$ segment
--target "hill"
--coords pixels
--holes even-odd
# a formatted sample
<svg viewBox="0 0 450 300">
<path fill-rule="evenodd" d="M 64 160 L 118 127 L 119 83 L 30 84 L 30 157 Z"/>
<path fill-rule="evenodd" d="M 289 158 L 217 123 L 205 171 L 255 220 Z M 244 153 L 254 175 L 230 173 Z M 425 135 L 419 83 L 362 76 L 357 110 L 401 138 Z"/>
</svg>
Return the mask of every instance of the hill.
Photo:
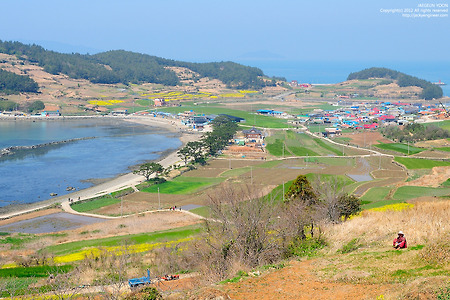
<svg viewBox="0 0 450 300">
<path fill-rule="evenodd" d="M 18 75 L 12 72 L 0 69 L 0 91 L 2 91 L 6 94 L 17 94 L 22 92 L 37 93 L 39 89 L 38 84 L 32 79 L 26 75 Z"/>
<path fill-rule="evenodd" d="M 428 81 L 390 69 L 373 67 L 374 68 L 365 69 L 358 72 L 350 73 L 347 80 L 360 80 L 371 79 L 376 78 L 390 80 L 394 80 L 401 87 L 410 87 L 414 86 L 422 88 L 422 93 L 421 91 L 420 97 L 427 100 L 437 99 L 443 97 L 443 92 L 441 87 L 434 84 Z"/>
<path fill-rule="evenodd" d="M 179 77 L 170 67 L 180 67 L 187 68 L 197 73 L 197 79 L 208 77 L 220 80 L 230 88 L 245 89 L 259 89 L 272 83 L 260 78 L 265 75 L 260 69 L 245 66 L 231 62 L 197 63 L 193 63 L 171 60 L 153 56 L 121 50 L 104 52 L 95 55 L 65 54 L 47 50 L 37 45 L 26 45 L 19 42 L 0 41 L 0 53 L 15 55 L 19 60 L 34 63 L 44 68 L 44 71 L 54 75 L 64 74 L 74 79 L 86 79 L 93 83 L 112 84 L 122 83 L 126 85 L 130 84 L 153 83 L 162 84 L 168 86 L 175 86 L 181 84 Z"/>
</svg>

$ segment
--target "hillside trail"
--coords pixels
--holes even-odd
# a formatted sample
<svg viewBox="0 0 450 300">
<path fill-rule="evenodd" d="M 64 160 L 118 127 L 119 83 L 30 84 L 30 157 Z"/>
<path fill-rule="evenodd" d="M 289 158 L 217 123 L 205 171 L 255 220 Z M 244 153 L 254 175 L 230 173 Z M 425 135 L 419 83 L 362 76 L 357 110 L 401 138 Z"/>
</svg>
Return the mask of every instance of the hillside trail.
<svg viewBox="0 0 450 300">
<path fill-rule="evenodd" d="M 440 167 L 433 167 L 431 173 L 427 175 L 425 175 L 419 178 L 408 182 L 404 182 L 398 185 L 399 186 L 415 186 L 434 187 L 438 187 L 444 182 L 450 178 L 450 167 L 446 166 L 442 166 Z"/>
<path fill-rule="evenodd" d="M 383 284 L 374 284 L 352 283 L 334 281 L 319 278 L 314 272 L 314 265 L 317 260 L 308 260 L 306 261 L 291 261 L 289 266 L 266 273 L 258 277 L 248 278 L 236 283 L 228 283 L 224 285 L 222 290 L 232 299 L 268 299 L 340 299 L 375 299 L 378 297 L 382 298 L 387 293 L 395 289 L 393 285 Z"/>
</svg>

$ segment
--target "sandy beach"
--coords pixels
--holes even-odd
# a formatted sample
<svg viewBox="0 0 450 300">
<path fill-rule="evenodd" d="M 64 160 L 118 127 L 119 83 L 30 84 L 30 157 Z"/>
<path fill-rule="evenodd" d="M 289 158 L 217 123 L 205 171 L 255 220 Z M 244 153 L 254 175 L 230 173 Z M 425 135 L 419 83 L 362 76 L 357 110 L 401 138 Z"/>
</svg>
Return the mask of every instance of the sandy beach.
<svg viewBox="0 0 450 300">
<path fill-rule="evenodd" d="M 118 190 L 134 186 L 144 181 L 145 177 L 130 172 L 89 188 L 81 190 L 68 194 L 32 204 L 24 205 L 13 205 L 9 211 L 0 215 L 0 219 L 8 219 L 12 217 L 48 208 L 57 203 L 61 203 L 66 211 L 73 212 L 70 208 L 68 198 L 76 200 L 74 201 L 82 200 L 104 195 Z M 197 132 L 188 131 L 186 126 L 182 125 L 179 120 L 167 118 L 148 116 L 129 116 L 120 118 L 114 117 L 122 120 L 141 124 L 151 126 L 163 127 L 171 131 L 180 134 L 179 138 L 183 145 L 190 141 L 194 141 L 200 139 L 201 133 Z M 155 161 L 160 163 L 165 168 L 172 165 L 183 163 L 177 155 L 178 148 L 170 152 L 163 153 L 161 157 Z"/>
</svg>

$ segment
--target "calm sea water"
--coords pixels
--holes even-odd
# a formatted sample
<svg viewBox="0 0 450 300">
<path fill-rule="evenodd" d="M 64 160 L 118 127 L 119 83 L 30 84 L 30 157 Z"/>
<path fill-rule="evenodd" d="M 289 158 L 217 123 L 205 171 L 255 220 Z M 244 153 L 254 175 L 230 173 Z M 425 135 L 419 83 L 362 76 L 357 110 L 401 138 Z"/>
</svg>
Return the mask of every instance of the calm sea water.
<svg viewBox="0 0 450 300">
<path fill-rule="evenodd" d="M 88 188 L 93 185 L 88 179 L 112 178 L 120 174 L 129 172 L 129 167 L 149 160 L 157 159 L 163 151 L 177 148 L 182 144 L 177 136 L 161 128 L 147 126 L 111 119 L 104 120 L 100 119 L 94 120 L 85 119 L 81 120 L 47 121 L 30 122 L 26 121 L 8 121 L 0 120 L 0 149 L 12 146 L 27 146 L 79 138 L 92 138 L 30 150 L 21 151 L 14 155 L 0 158 L 0 207 L 17 203 L 33 203 L 50 198 L 50 193 L 61 195 L 67 194 L 66 187 L 71 186 L 80 189 Z"/>
<path fill-rule="evenodd" d="M 450 62 L 369 62 L 329 62 L 307 61 L 292 61 L 278 60 L 258 61 L 254 60 L 252 61 L 239 61 L 240 63 L 260 68 L 267 76 L 276 76 L 285 77 L 288 81 L 295 80 L 305 83 L 335 83 L 345 81 L 347 77 L 351 72 L 355 72 L 372 67 L 384 67 L 392 69 L 433 82 L 441 81 L 448 84 L 442 87 L 445 96 L 450 96 Z"/>
</svg>

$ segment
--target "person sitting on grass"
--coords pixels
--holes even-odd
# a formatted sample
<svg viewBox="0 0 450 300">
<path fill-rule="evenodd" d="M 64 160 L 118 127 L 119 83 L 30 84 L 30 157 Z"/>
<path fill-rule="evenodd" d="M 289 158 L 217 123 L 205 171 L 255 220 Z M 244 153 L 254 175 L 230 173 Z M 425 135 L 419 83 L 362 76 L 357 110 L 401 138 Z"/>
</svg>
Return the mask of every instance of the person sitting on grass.
<svg viewBox="0 0 450 300">
<path fill-rule="evenodd" d="M 404 238 L 404 233 L 401 231 L 398 232 L 398 236 L 393 242 L 393 247 L 396 249 L 402 249 L 407 248 L 407 242 L 405 236 Z"/>
</svg>

